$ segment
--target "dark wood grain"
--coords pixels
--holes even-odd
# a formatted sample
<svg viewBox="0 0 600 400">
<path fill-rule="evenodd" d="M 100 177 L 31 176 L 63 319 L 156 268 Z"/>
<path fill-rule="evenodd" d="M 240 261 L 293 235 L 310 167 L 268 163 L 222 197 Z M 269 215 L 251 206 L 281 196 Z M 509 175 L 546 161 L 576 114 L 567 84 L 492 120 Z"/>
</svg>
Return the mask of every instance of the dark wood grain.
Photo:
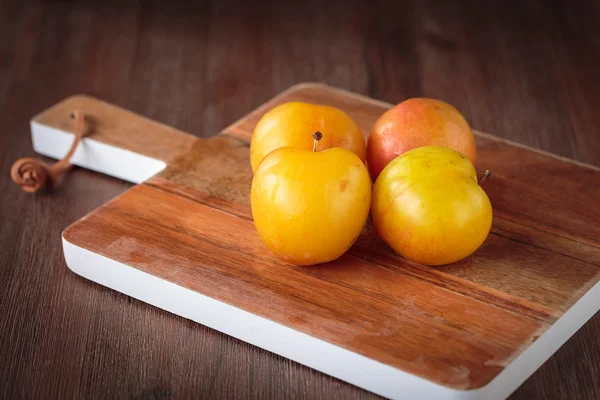
<svg viewBox="0 0 600 400">
<path fill-rule="evenodd" d="M 373 396 L 356 388 L 78 278 L 64 266 L 59 233 L 72 222 L 127 189 L 127 183 L 79 169 L 53 195 L 27 196 L 9 182 L 8 171 L 15 158 L 32 155 L 28 123 L 30 117 L 71 94 L 87 93 L 199 136 L 210 136 L 282 90 L 300 81 L 321 81 L 391 102 L 422 95 L 444 99 L 460 108 L 475 128 L 600 167 L 600 114 L 595 111 L 600 100 L 598 27 L 600 12 L 597 2 L 477 2 L 413 1 L 392 5 L 386 2 L 315 2 L 306 6 L 296 2 L 274 2 L 250 9 L 243 2 L 84 2 L 56 1 L 0 2 L 0 238 L 0 383 L 0 397 L 9 398 L 139 398 L 170 393 L 172 398 L 302 398 L 365 399 Z M 516 399 L 592 399 L 600 397 L 600 317 L 596 315 L 512 396 Z"/>
</svg>

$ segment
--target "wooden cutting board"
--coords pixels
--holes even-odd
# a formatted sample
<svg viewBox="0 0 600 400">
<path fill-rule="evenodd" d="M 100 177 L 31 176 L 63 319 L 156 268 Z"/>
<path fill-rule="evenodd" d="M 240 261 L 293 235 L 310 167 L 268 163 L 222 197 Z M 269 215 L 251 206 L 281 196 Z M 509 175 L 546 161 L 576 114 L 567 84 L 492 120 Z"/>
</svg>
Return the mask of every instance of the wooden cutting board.
<svg viewBox="0 0 600 400">
<path fill-rule="evenodd" d="M 484 244 L 473 256 L 452 265 L 430 268 L 403 260 L 380 240 L 370 223 L 348 253 L 335 262 L 314 267 L 298 267 L 279 262 L 265 248 L 252 224 L 248 201 L 252 175 L 249 160 L 249 143 L 255 123 L 267 110 L 284 102 L 295 100 L 331 105 L 347 112 L 367 135 L 373 122 L 391 105 L 320 84 L 297 84 L 210 139 L 201 139 L 87 96 L 72 96 L 32 119 L 33 146 L 40 153 L 60 159 L 72 141 L 70 111 L 78 108 L 88 115 L 89 133 L 74 156 L 73 163 L 140 184 L 79 220 L 62 233 L 66 264 L 77 274 L 151 304 L 203 324 L 389 398 L 490 399 L 507 397 L 600 308 L 600 170 L 502 140 L 476 131 L 479 172 L 490 168 L 494 175 L 485 186 L 494 207 L 493 230 Z"/>
</svg>

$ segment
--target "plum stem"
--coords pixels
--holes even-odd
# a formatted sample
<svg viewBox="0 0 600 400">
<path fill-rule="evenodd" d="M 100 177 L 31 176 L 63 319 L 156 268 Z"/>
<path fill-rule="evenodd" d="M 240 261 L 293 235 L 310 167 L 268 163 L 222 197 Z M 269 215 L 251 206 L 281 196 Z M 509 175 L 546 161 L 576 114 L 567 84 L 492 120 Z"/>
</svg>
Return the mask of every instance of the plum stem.
<svg viewBox="0 0 600 400">
<path fill-rule="evenodd" d="M 484 184 L 492 174 L 490 170 L 486 170 L 482 176 L 479 183 L 480 187 L 483 187 Z"/>
<path fill-rule="evenodd" d="M 321 139 L 322 139 L 323 135 L 320 131 L 316 131 L 312 136 L 314 140 L 313 144 L 313 148 L 312 151 L 315 152 L 317 151 L 318 143 Z"/>
</svg>

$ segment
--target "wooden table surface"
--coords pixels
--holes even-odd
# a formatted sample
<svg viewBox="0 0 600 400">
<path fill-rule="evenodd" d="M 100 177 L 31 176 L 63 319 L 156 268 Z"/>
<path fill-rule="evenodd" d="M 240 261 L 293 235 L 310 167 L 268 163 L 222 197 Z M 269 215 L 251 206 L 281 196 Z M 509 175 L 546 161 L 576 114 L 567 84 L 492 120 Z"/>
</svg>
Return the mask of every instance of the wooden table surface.
<svg viewBox="0 0 600 400">
<path fill-rule="evenodd" d="M 129 398 L 372 399 L 376 396 L 294 363 L 80 278 L 66 269 L 59 237 L 63 228 L 128 188 L 131 184 L 76 168 L 62 186 L 50 194 L 27 195 L 9 180 L 9 168 L 16 158 L 34 155 L 29 134 L 29 118 L 74 92 L 90 94 L 199 136 L 210 136 L 290 85 L 303 81 L 319 81 L 391 102 L 415 96 L 428 96 L 448 101 L 461 110 L 474 128 L 600 167 L 600 29 L 600 3 L 515 1 L 312 2 L 279 1 L 260 5 L 243 1 L 196 2 L 102 1 L 75 2 L 54 0 L 23 2 L 0 0 L 0 398 Z M 515 399 L 600 399 L 600 317 L 598 313 L 511 396 Z"/>
</svg>

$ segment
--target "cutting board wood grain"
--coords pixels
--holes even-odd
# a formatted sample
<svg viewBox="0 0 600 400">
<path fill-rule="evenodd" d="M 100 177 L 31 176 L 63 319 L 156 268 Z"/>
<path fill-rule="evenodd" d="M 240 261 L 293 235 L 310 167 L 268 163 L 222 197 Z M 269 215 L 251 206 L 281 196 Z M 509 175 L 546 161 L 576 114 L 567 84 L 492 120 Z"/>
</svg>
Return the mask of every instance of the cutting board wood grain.
<svg viewBox="0 0 600 400">
<path fill-rule="evenodd" d="M 61 158 L 71 141 L 69 113 L 76 108 L 87 114 L 88 134 L 72 160 L 76 164 L 140 183 L 70 226 L 62 235 L 67 265 L 80 275 L 382 395 L 394 398 L 505 398 L 600 308 L 600 170 L 475 131 L 478 151 L 477 171 L 491 170 L 494 174 L 485 187 L 494 208 L 493 228 L 487 240 L 475 254 L 452 265 L 430 268 L 403 260 L 379 239 L 370 222 L 350 251 L 335 262 L 313 267 L 298 267 L 279 262 L 265 249 L 252 223 L 249 202 L 252 173 L 249 160 L 249 142 L 256 122 L 270 108 L 291 100 L 331 105 L 347 112 L 367 136 L 372 124 L 391 104 L 319 84 L 297 84 L 209 139 L 199 138 L 87 96 L 72 96 L 32 119 L 33 145 L 39 153 Z"/>
</svg>

